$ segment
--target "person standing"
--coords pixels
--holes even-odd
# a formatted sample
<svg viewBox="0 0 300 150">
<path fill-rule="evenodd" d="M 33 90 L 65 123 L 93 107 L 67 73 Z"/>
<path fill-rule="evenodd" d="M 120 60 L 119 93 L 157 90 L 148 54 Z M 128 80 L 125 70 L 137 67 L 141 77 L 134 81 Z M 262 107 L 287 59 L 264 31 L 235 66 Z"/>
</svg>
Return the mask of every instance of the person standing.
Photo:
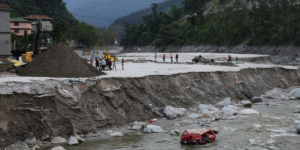
<svg viewBox="0 0 300 150">
<path fill-rule="evenodd" d="M 236 57 L 236 64 L 238 64 L 238 57 Z"/>
<path fill-rule="evenodd" d="M 155 51 L 155 62 L 157 59 L 157 55 Z"/>
<path fill-rule="evenodd" d="M 122 70 L 124 70 L 124 58 L 122 58 Z"/>
<path fill-rule="evenodd" d="M 116 59 L 114 59 L 113 64 L 113 69 L 117 70 L 116 69 Z"/>
<path fill-rule="evenodd" d="M 109 69 L 112 70 L 111 65 L 112 67 L 112 62 L 110 57 L 109 64 Z"/>
<path fill-rule="evenodd" d="M 102 59 L 101 63 L 102 71 L 106 71 L 105 70 L 106 63 L 104 59 Z"/>
<path fill-rule="evenodd" d="M 178 62 L 178 58 L 179 58 L 177 53 L 176 56 L 176 62 Z"/>
<path fill-rule="evenodd" d="M 229 57 L 229 62 L 232 62 L 232 58 L 230 54 Z"/>
<path fill-rule="evenodd" d="M 173 62 L 173 57 L 172 52 L 170 56 L 171 58 L 171 62 Z"/>
<path fill-rule="evenodd" d="M 96 67 L 99 71 L 100 69 L 99 60 L 97 58 L 96 60 Z"/>
<path fill-rule="evenodd" d="M 166 57 L 164 53 L 163 58 L 163 62 L 165 62 L 165 57 Z"/>
<path fill-rule="evenodd" d="M 91 56 L 90 60 L 90 64 L 93 65 L 93 60 Z"/>
</svg>

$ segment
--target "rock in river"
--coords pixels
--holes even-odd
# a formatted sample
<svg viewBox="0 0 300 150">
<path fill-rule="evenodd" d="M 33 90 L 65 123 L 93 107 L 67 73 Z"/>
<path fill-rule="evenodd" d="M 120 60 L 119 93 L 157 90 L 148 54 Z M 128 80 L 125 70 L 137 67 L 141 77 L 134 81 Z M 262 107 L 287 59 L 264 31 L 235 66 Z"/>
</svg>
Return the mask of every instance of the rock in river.
<svg viewBox="0 0 300 150">
<path fill-rule="evenodd" d="M 65 150 L 63 147 L 59 146 L 55 147 L 50 150 Z"/>
<path fill-rule="evenodd" d="M 166 118 L 171 119 L 176 119 L 177 117 L 181 117 L 186 116 L 186 109 L 182 108 L 174 108 L 170 106 L 166 106 L 164 110 L 164 115 L 165 113 Z"/>
<path fill-rule="evenodd" d="M 226 106 L 222 108 L 222 111 L 224 114 L 233 115 L 237 114 L 239 112 L 237 110 L 232 108 L 233 107 L 230 107 Z"/>
<path fill-rule="evenodd" d="M 78 135 L 75 136 L 78 141 L 78 142 L 82 143 L 85 142 L 85 139 L 82 138 Z"/>
<path fill-rule="evenodd" d="M 298 99 L 300 98 L 300 88 L 297 88 L 291 91 L 291 92 L 286 95 L 289 97 L 294 97 Z"/>
<path fill-rule="evenodd" d="M 142 126 L 140 127 L 144 128 L 146 124 L 145 122 L 137 122 L 137 121 L 133 123 L 133 126 Z"/>
<path fill-rule="evenodd" d="M 300 134 L 300 123 L 298 123 L 295 127 L 298 134 Z"/>
<path fill-rule="evenodd" d="M 79 144 L 79 143 L 75 137 L 74 136 L 70 136 L 68 143 L 68 145 L 75 145 Z"/>
<path fill-rule="evenodd" d="M 143 128 L 140 126 L 134 126 L 130 129 L 135 130 L 141 130 Z"/>
<path fill-rule="evenodd" d="M 61 137 L 55 137 L 51 138 L 51 143 L 55 144 L 60 143 L 66 143 L 67 142 L 66 139 L 65 139 Z"/>
<path fill-rule="evenodd" d="M 243 105 L 246 107 L 248 107 L 252 106 L 252 103 L 248 100 L 242 100 L 241 103 Z"/>
<path fill-rule="evenodd" d="M 109 135 L 113 136 L 111 137 L 122 137 L 124 135 L 120 132 L 115 132 Z"/>
<path fill-rule="evenodd" d="M 262 102 L 262 98 L 260 97 L 254 97 L 251 99 L 252 103 L 257 103 Z"/>
<path fill-rule="evenodd" d="M 164 131 L 160 126 L 152 125 L 147 125 L 147 128 L 150 128 L 154 134 L 155 133 L 164 132 Z"/>
<path fill-rule="evenodd" d="M 230 105 L 232 105 L 231 98 L 229 97 L 225 98 L 223 101 L 225 106 Z"/>
<path fill-rule="evenodd" d="M 144 131 L 146 133 L 152 133 L 152 132 L 151 128 L 145 128 Z"/>
<path fill-rule="evenodd" d="M 189 118 L 196 119 L 200 118 L 202 117 L 198 114 L 192 114 L 188 116 Z"/>
<path fill-rule="evenodd" d="M 260 115 L 260 113 L 255 110 L 251 109 L 245 109 L 239 112 L 241 115 Z"/>
</svg>

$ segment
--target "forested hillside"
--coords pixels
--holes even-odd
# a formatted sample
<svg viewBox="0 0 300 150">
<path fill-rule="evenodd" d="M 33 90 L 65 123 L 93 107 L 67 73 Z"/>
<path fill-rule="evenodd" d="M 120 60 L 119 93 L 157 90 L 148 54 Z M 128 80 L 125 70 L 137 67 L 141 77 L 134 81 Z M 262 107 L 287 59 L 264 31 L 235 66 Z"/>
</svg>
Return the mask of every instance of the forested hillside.
<svg viewBox="0 0 300 150">
<path fill-rule="evenodd" d="M 62 19 L 68 22 L 69 22 L 70 26 L 72 27 L 79 24 L 79 21 L 75 18 L 74 18 L 72 14 L 67 10 L 66 5 L 63 1 L 64 0 L 50 0 L 52 1 L 46 0 L 7 0 L 12 10 L 11 15 L 11 17 L 24 17 L 28 15 L 46 15 L 54 19 L 53 21 L 54 23 Z"/>
<path fill-rule="evenodd" d="M 67 3 L 67 6 L 69 10 L 78 20 L 83 21 L 96 27 L 101 27 L 105 26 L 107 27 L 116 20 L 116 19 L 129 14 L 148 7 L 153 3 L 157 3 L 165 1 L 166 0 L 65 0 L 63 1 Z"/>
<path fill-rule="evenodd" d="M 112 25 L 123 25 L 125 22 L 129 24 L 138 24 L 142 22 L 143 20 L 143 16 L 150 14 L 152 11 L 151 7 L 144 9 L 128 15 L 117 19 Z M 180 7 L 184 6 L 182 4 L 183 0 L 168 0 L 160 3 L 157 3 L 160 5 L 157 8 L 157 12 L 165 12 L 165 13 L 169 11 L 172 5 L 177 5 L 175 6 Z"/>
<path fill-rule="evenodd" d="M 156 5 L 153 5 L 151 14 L 145 15 L 143 18 L 143 24 L 135 25 L 125 24 L 125 34 L 122 38 L 121 44 L 125 46 L 142 45 L 154 45 L 158 46 L 177 45 L 229 45 L 227 46 L 237 45 L 244 43 L 248 45 L 274 45 L 281 46 L 285 45 L 296 46 L 300 46 L 300 17 L 300 7 L 295 0 L 210 0 L 183 0 L 184 7 L 180 8 L 173 7 L 168 14 L 164 13 L 158 13 Z M 211 4 L 217 5 L 218 11 L 210 11 L 213 13 L 206 13 L 208 8 L 212 8 Z M 231 5 L 226 4 L 231 3 Z"/>
</svg>

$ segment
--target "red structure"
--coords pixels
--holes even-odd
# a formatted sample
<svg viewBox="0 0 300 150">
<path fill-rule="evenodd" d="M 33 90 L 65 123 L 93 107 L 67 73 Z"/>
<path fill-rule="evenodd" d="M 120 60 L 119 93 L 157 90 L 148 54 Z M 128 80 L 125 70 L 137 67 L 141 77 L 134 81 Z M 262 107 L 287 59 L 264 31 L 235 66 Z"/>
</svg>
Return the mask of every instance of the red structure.
<svg viewBox="0 0 300 150">
<path fill-rule="evenodd" d="M 216 136 L 217 133 L 219 132 L 208 129 L 188 129 L 190 130 L 185 130 L 181 136 L 181 144 L 203 144 L 215 142 Z"/>
</svg>

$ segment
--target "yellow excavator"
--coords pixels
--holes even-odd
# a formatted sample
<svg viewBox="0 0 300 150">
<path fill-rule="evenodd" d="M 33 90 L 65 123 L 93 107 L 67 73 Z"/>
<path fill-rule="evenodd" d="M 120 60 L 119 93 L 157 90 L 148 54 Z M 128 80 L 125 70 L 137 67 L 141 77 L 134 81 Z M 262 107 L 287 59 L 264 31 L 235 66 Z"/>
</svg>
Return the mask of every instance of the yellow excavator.
<svg viewBox="0 0 300 150">
<path fill-rule="evenodd" d="M 40 32 L 42 29 L 42 20 L 40 19 L 38 19 L 35 33 L 34 37 L 33 46 L 33 51 L 26 52 L 25 54 L 22 54 L 22 61 L 26 63 L 29 63 L 33 61 L 33 59 L 36 55 L 44 52 L 47 51 L 47 47 L 39 48 L 39 40 Z"/>
</svg>

